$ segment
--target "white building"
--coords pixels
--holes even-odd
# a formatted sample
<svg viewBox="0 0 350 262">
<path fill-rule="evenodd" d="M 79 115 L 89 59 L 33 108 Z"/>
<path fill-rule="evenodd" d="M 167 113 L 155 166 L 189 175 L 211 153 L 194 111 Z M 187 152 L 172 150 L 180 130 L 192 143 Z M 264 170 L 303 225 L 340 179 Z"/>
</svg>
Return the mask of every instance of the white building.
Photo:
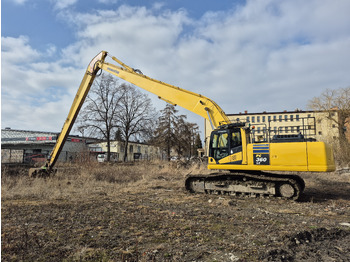
<svg viewBox="0 0 350 262">
<path fill-rule="evenodd" d="M 128 143 L 127 161 L 148 160 L 163 159 L 163 155 L 159 147 L 153 146 L 145 143 L 133 142 Z M 111 141 L 110 147 L 111 155 L 111 161 L 123 161 L 123 158 L 125 150 L 125 142 L 121 141 Z M 89 144 L 90 152 L 96 151 L 94 152 L 99 152 L 98 155 L 106 155 L 107 149 L 107 142 L 101 142 L 97 143 Z"/>
</svg>

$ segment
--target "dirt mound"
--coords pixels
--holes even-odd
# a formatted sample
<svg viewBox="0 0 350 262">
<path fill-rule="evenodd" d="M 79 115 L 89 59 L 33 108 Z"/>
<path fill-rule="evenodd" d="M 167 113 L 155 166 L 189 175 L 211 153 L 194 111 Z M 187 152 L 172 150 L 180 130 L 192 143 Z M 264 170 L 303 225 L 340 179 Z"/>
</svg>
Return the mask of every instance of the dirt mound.
<svg viewBox="0 0 350 262">
<path fill-rule="evenodd" d="M 269 251 L 263 261 L 337 261 L 350 261 L 350 231 L 347 231 L 336 228 L 331 229 L 319 228 L 314 230 L 301 232 L 294 235 L 285 237 L 282 241 L 285 245 L 285 248 L 275 249 Z"/>
</svg>

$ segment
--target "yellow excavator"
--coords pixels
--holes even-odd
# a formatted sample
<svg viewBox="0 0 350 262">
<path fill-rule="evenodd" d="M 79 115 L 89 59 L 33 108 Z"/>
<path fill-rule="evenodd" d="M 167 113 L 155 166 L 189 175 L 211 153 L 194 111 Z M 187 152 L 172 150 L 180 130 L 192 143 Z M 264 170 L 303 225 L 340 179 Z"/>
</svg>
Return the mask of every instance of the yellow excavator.
<svg viewBox="0 0 350 262">
<path fill-rule="evenodd" d="M 241 195 L 255 197 L 272 196 L 295 200 L 299 199 L 305 187 L 305 183 L 301 177 L 289 172 L 325 172 L 334 171 L 335 167 L 332 150 L 327 144 L 310 139 L 306 139 L 302 134 L 285 136 L 281 135 L 268 136 L 263 141 L 254 139 L 254 128 L 248 123 L 230 121 L 222 109 L 213 101 L 206 97 L 154 79 L 142 74 L 140 70 L 131 68 L 113 56 L 109 55 L 106 51 L 102 51 L 92 59 L 86 71 L 61 132 L 45 166 L 40 169 L 31 170 L 30 174 L 34 176 L 43 174 L 48 175 L 54 171 L 54 166 L 80 110 L 98 72 L 103 70 L 156 95 L 161 99 L 173 105 L 178 105 L 207 119 L 213 128 L 210 138 L 208 157 L 208 168 L 212 170 L 219 170 L 214 173 L 207 175 L 200 174 L 187 176 L 185 186 L 188 191 L 198 193 L 233 195 Z M 118 65 L 105 62 L 107 55 Z M 271 131 L 267 127 L 266 132 Z"/>
</svg>

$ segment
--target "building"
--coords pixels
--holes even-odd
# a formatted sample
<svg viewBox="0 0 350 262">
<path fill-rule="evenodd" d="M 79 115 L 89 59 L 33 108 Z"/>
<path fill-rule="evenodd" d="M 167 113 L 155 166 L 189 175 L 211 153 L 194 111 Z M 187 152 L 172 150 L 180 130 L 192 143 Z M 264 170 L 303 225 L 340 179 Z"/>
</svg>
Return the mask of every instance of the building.
<svg viewBox="0 0 350 262">
<path fill-rule="evenodd" d="M 21 130 L 16 130 L 8 128 L 1 130 L 1 163 L 22 163 L 33 164 L 37 162 L 44 162 L 49 156 L 57 140 L 59 133 Z M 99 156 L 105 157 L 107 150 L 107 142 L 102 142 L 98 139 L 69 135 L 67 140 L 57 160 L 62 162 L 75 161 L 81 159 L 83 162 L 87 157 L 90 159 L 97 160 Z M 128 161 L 162 159 L 162 153 L 160 148 L 143 143 L 129 142 L 128 147 Z M 122 161 L 124 153 L 125 143 L 120 141 L 112 141 L 111 144 L 112 161 Z"/>
<path fill-rule="evenodd" d="M 246 122 L 250 124 L 252 131 L 251 133 L 253 142 L 263 141 L 267 141 L 276 135 L 302 135 L 307 138 L 327 142 L 333 141 L 339 137 L 339 130 L 337 125 L 326 117 L 329 112 L 319 111 L 308 111 L 296 110 L 294 111 L 273 112 L 251 113 L 246 112 L 237 114 L 231 114 L 227 115 L 232 122 Z M 206 152 L 208 152 L 209 147 L 210 135 L 212 128 L 208 120 L 205 120 L 205 140 Z M 332 112 L 336 118 L 337 111 Z"/>
<path fill-rule="evenodd" d="M 21 130 L 16 130 L 8 128 L 1 130 L 1 163 L 25 163 L 32 164 L 36 162 L 43 162 L 47 159 L 57 140 L 59 133 Z M 58 159 L 60 161 L 70 161 L 74 160 L 82 154 L 82 152 L 86 152 L 88 148 L 87 144 L 96 140 L 72 135 L 68 137 L 64 146 Z"/>
<path fill-rule="evenodd" d="M 135 142 L 129 142 L 128 144 L 127 161 L 148 160 L 163 159 L 163 154 L 159 147 L 153 146 L 145 143 Z M 123 161 L 123 158 L 125 150 L 125 142 L 121 141 L 111 141 L 110 147 L 111 155 L 111 161 Z M 97 155 L 101 157 L 101 155 L 106 155 L 107 149 L 107 142 L 101 142 L 97 143 L 89 144 L 90 152 L 98 152 Z M 104 159 L 107 157 L 102 157 Z"/>
</svg>

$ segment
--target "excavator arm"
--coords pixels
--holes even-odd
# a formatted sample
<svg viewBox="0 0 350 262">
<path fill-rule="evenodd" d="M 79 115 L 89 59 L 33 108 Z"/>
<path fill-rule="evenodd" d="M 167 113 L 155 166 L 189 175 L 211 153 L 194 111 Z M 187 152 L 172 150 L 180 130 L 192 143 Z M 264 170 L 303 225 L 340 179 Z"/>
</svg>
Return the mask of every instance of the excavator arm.
<svg viewBox="0 0 350 262">
<path fill-rule="evenodd" d="M 230 123 L 230 121 L 223 111 L 215 102 L 208 98 L 199 94 L 156 80 L 142 74 L 140 70 L 134 69 L 126 65 L 116 58 L 115 57 L 111 57 L 119 66 L 105 62 L 100 59 L 97 63 L 97 67 L 102 69 L 143 89 L 156 95 L 161 99 L 173 105 L 177 105 L 201 116 L 209 120 L 213 127 L 216 128 L 221 125 Z M 102 51 L 100 55 L 107 52 Z"/>
<path fill-rule="evenodd" d="M 106 52 L 102 52 L 91 60 L 81 83 L 74 99 L 71 107 L 60 134 L 52 151 L 48 160 L 47 164 L 48 172 L 51 172 L 55 164 L 64 145 L 71 130 L 77 117 L 82 106 L 98 72 L 98 68 L 95 67 L 97 60 L 104 61 L 107 54 Z"/>
<path fill-rule="evenodd" d="M 171 104 L 180 106 L 209 120 L 213 129 L 222 125 L 230 123 L 230 121 L 221 108 L 213 101 L 206 97 L 154 79 L 142 74 L 139 70 L 134 69 L 128 66 L 113 56 L 110 57 L 119 65 L 104 62 L 108 54 L 106 51 L 102 51 L 91 60 L 75 97 L 64 125 L 55 145 L 45 166 L 40 169 L 40 172 L 47 174 L 51 173 L 68 136 L 88 93 L 99 70 L 104 70 L 122 79 L 158 96 L 161 99 Z M 38 174 L 38 170 L 31 170 L 29 174 L 34 176 Z"/>
</svg>

